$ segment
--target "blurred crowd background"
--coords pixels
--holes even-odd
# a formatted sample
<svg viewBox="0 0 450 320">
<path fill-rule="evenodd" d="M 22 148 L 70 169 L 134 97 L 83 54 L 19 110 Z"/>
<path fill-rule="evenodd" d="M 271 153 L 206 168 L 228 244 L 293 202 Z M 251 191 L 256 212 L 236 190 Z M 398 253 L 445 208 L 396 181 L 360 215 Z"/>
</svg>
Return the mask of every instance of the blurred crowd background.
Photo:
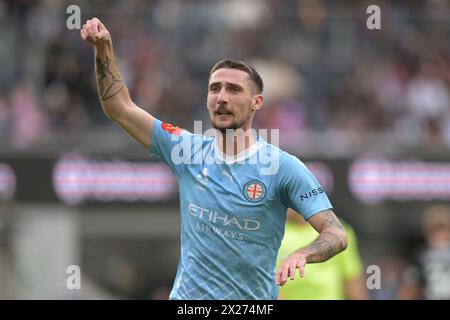
<svg viewBox="0 0 450 320">
<path fill-rule="evenodd" d="M 95 16 L 99 17 L 111 33 L 120 69 L 135 103 L 159 119 L 193 130 L 193 120 L 200 120 L 209 125 L 206 103 L 207 78 L 211 66 L 222 58 L 231 57 L 247 61 L 260 71 L 265 82 L 265 105 L 255 118 L 257 128 L 280 129 L 280 147 L 304 159 L 352 159 L 367 152 L 406 158 L 450 161 L 450 2 L 445 0 L 371 1 L 293 0 L 140 0 L 126 1 L 0 0 L 0 159 L 52 159 L 73 151 L 109 158 L 145 159 L 146 153 L 102 113 L 96 90 L 92 47 L 81 41 L 78 30 L 68 30 L 66 7 L 74 3 L 81 8 L 81 23 Z M 14 199 L 0 203 L 0 298 L 95 298 L 122 298 L 165 299 L 173 278 L 178 255 L 177 202 L 83 207 L 72 207 L 50 203 L 22 204 Z M 444 295 L 426 295 L 424 268 L 417 252 L 426 247 L 428 232 L 434 229 L 422 220 L 422 215 L 436 204 L 432 201 L 350 206 L 340 199 L 336 189 L 336 209 L 355 228 L 364 265 L 378 264 L 382 271 L 382 289 L 369 291 L 369 297 L 375 299 L 450 298 L 450 254 L 433 253 L 442 263 L 432 268 L 443 277 L 434 276 L 442 284 Z M 77 293 L 54 289 L 50 283 L 55 275 L 65 280 L 66 274 L 60 271 L 67 261 L 82 265 L 85 288 Z M 381 7 L 381 30 L 368 30 L 366 9 L 372 3 Z M 450 229 L 444 207 L 439 207 L 438 226 L 443 228 L 439 243 L 447 241 L 444 233 Z M 54 257 L 46 251 L 56 243 L 64 248 Z M 39 180 L 30 169 L 27 178 L 38 186 Z M 121 219 L 137 221 L 124 231 Z M 380 241 L 381 232 L 392 234 Z M 156 225 L 147 231 L 142 225 Z M 169 223 L 172 227 L 167 230 L 162 226 Z"/>
<path fill-rule="evenodd" d="M 208 120 L 205 110 L 206 79 L 209 70 L 216 61 L 224 57 L 234 57 L 248 61 L 260 69 L 266 82 L 266 105 L 257 118 L 257 126 L 265 128 L 280 128 L 282 135 L 282 146 L 290 151 L 331 156 L 347 155 L 367 150 L 398 152 L 413 149 L 430 153 L 443 153 L 450 146 L 450 115 L 449 2 L 441 0 L 413 1 L 386 1 L 381 4 L 382 31 L 367 30 L 366 23 L 368 2 L 362 1 L 271 0 L 191 1 L 138 1 L 78 1 L 84 21 L 95 16 L 100 17 L 111 31 L 121 70 L 136 103 L 156 116 L 186 128 L 192 128 L 194 120 Z M 1 0 L 0 5 L 1 30 L 0 121 L 1 145 L 16 150 L 31 149 L 35 152 L 48 148 L 84 145 L 92 131 L 100 135 L 114 125 L 103 116 L 98 105 L 93 69 L 92 48 L 81 41 L 77 30 L 69 31 L 66 26 L 67 1 L 11 1 Z"/>
</svg>

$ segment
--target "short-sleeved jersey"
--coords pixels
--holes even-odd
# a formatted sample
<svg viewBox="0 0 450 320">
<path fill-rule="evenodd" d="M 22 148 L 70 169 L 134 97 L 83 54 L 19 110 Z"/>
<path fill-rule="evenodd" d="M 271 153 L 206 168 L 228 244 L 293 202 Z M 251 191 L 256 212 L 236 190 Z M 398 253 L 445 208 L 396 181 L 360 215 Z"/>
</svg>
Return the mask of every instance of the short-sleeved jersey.
<svg viewBox="0 0 450 320">
<path fill-rule="evenodd" d="M 172 169 L 179 181 L 179 189 L 181 224 L 181 255 L 173 288 L 169 299 L 277 299 L 278 287 L 275 283 L 275 273 L 277 253 L 284 233 L 287 207 L 293 208 L 307 219 L 318 212 L 332 208 L 325 191 L 303 163 L 295 157 L 257 137 L 257 142 L 243 152 L 231 158 L 222 153 L 218 148 L 214 137 L 193 134 L 155 119 L 152 135 L 151 154 L 156 155 Z"/>
</svg>

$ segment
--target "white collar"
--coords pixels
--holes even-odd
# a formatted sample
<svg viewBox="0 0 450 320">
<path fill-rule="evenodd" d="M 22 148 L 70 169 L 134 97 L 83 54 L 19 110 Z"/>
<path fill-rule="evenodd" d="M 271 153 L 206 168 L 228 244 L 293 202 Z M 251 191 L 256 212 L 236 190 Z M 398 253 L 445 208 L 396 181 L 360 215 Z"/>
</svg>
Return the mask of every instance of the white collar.
<svg viewBox="0 0 450 320">
<path fill-rule="evenodd" d="M 214 144 L 215 156 L 220 160 L 228 164 L 233 164 L 238 162 L 242 162 L 256 153 L 261 146 L 261 143 L 257 140 L 253 145 L 234 156 L 227 155 L 225 154 L 218 148 L 216 139 L 214 139 Z"/>
</svg>

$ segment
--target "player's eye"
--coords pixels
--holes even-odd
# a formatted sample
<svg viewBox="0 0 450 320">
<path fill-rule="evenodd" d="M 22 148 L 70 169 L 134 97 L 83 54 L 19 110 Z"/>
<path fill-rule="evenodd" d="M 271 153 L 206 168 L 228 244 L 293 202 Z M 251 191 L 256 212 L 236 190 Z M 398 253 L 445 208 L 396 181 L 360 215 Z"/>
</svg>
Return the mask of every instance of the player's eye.
<svg viewBox="0 0 450 320">
<path fill-rule="evenodd" d="M 228 89 L 233 93 L 236 93 L 240 91 L 240 88 L 236 86 L 232 86 Z"/>
<path fill-rule="evenodd" d="M 216 85 L 214 86 L 210 86 L 209 90 L 210 92 L 214 92 L 214 93 L 219 91 L 220 89 L 220 87 Z"/>
</svg>

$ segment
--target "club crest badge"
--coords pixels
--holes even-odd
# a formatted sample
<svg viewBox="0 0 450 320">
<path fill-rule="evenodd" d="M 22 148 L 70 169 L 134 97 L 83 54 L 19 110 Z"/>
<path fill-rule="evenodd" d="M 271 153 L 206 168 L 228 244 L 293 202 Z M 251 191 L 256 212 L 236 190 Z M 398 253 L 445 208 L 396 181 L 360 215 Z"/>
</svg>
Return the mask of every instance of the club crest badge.
<svg viewBox="0 0 450 320">
<path fill-rule="evenodd" d="M 259 202 L 263 200 L 266 194 L 266 186 L 261 181 L 257 180 L 252 180 L 248 182 L 244 185 L 243 191 L 244 197 L 249 201 L 254 203 Z"/>
</svg>

